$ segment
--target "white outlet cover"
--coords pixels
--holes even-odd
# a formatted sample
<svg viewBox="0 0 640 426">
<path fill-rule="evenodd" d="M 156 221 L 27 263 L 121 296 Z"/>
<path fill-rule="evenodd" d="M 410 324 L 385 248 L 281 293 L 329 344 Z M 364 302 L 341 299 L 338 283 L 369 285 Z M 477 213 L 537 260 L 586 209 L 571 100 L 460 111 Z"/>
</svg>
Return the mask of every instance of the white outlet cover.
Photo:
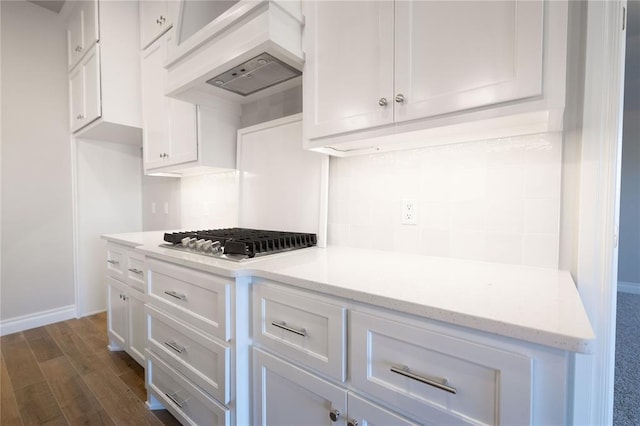
<svg viewBox="0 0 640 426">
<path fill-rule="evenodd" d="M 402 200 L 402 212 L 401 223 L 404 224 L 417 225 L 418 223 L 419 212 L 417 200 L 413 198 L 406 198 Z"/>
</svg>

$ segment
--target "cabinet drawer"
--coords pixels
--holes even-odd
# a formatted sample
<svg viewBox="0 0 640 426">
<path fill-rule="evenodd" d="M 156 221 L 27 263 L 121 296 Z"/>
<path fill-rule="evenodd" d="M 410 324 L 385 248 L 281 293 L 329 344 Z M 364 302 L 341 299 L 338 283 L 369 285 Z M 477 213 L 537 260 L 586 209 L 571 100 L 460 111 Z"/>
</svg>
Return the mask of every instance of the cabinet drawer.
<svg viewBox="0 0 640 426">
<path fill-rule="evenodd" d="M 256 342 L 295 361 L 341 381 L 345 380 L 346 354 L 345 350 L 346 332 L 346 308 L 324 297 L 286 289 L 280 286 L 263 282 L 253 286 L 253 337 Z"/>
<path fill-rule="evenodd" d="M 211 335 L 227 341 L 230 337 L 230 309 L 231 287 L 233 281 L 225 278 L 151 259 L 147 259 L 148 272 L 147 281 L 149 300 L 151 305 L 165 311 Z"/>
<path fill-rule="evenodd" d="M 129 285 L 142 292 L 144 292 L 145 275 L 145 265 L 144 256 L 129 250 L 126 254 L 126 280 Z"/>
<path fill-rule="evenodd" d="M 162 401 L 163 405 L 183 424 L 200 425 L 230 425 L 230 419 L 229 410 L 216 402 L 184 378 L 177 372 L 149 351 L 147 351 L 147 387 L 149 392 L 158 399 Z"/>
<path fill-rule="evenodd" d="M 124 281 L 125 275 L 124 276 L 125 256 L 126 248 L 112 244 L 107 244 L 107 274 L 119 280 Z"/>
<path fill-rule="evenodd" d="M 417 418 L 429 420 L 436 424 L 531 424 L 532 362 L 530 358 L 456 338 L 405 323 L 356 311 L 350 316 L 350 369 L 353 386 L 394 406 L 401 411 L 409 413 Z"/>
<path fill-rule="evenodd" d="M 149 338 L 148 343 L 149 349 L 164 361 L 224 404 L 229 403 L 229 378 L 227 373 L 229 369 L 229 347 L 218 343 L 214 340 L 175 320 L 150 306 L 146 306 L 149 327 L 148 334 Z"/>
</svg>

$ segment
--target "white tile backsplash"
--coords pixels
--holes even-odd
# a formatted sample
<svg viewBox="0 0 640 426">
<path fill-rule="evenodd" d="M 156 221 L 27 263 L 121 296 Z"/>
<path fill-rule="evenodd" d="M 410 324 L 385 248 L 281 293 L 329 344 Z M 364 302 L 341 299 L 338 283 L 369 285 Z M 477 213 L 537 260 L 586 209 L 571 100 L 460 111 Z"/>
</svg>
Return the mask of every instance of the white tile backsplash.
<svg viewBox="0 0 640 426">
<path fill-rule="evenodd" d="M 541 134 L 527 136 L 345 158 L 332 158 L 330 166 L 329 221 L 329 244 L 426 254 L 430 255 L 549 267 L 558 267 L 562 134 Z M 401 225 L 401 201 L 404 197 L 417 200 L 420 214 L 418 225 Z"/>
<path fill-rule="evenodd" d="M 202 175 L 182 177 L 181 182 L 182 210 L 182 228 L 189 230 L 224 228 L 237 226 L 238 220 L 238 176 L 236 171 L 230 172 L 206 174 Z"/>
</svg>

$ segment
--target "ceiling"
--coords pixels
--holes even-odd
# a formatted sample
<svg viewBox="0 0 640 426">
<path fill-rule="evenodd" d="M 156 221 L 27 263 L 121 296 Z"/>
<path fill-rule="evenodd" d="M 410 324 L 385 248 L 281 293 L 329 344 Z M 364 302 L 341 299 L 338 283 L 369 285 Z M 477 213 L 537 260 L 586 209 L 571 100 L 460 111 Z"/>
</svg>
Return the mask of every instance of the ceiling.
<svg viewBox="0 0 640 426">
<path fill-rule="evenodd" d="M 65 2 L 65 0 L 27 0 L 32 3 L 45 8 L 55 13 L 59 13 L 62 9 Z"/>
</svg>

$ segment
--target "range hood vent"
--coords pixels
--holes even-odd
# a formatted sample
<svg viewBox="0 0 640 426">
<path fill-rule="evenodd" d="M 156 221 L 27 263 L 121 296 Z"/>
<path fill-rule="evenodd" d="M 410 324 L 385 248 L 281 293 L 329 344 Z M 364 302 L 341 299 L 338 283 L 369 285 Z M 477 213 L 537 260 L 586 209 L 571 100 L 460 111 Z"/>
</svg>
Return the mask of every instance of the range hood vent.
<svg viewBox="0 0 640 426">
<path fill-rule="evenodd" d="M 243 96 L 247 96 L 267 88 L 299 76 L 303 73 L 296 69 L 267 53 L 263 53 L 231 69 L 208 80 L 207 83 Z"/>
<path fill-rule="evenodd" d="M 195 104 L 216 106 L 216 99 L 223 99 L 242 104 L 251 102 L 283 91 L 301 84 L 304 55 L 302 48 L 302 30 L 304 23 L 301 0 L 239 0 L 234 5 L 179 43 L 169 45 L 165 65 L 167 72 L 166 95 Z M 193 28 L 180 29 L 190 23 L 184 20 L 178 23 L 178 32 L 191 34 Z M 199 4 L 198 0 L 191 0 L 191 3 Z"/>
</svg>

